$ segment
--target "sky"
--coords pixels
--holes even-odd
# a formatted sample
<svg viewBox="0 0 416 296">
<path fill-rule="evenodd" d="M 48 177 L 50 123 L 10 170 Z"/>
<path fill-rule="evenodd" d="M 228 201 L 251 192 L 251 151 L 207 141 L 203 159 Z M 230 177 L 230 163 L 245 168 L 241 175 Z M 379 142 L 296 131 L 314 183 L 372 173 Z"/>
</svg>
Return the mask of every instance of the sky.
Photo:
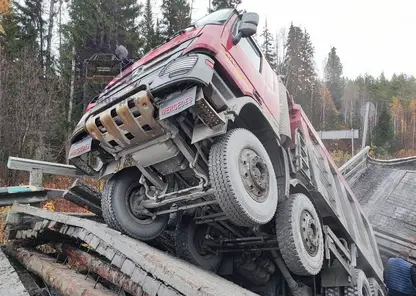
<svg viewBox="0 0 416 296">
<path fill-rule="evenodd" d="M 322 76 L 324 61 L 332 46 L 336 47 L 343 66 L 345 76 L 352 78 L 365 73 L 378 76 L 384 71 L 385 76 L 390 78 L 393 73 L 404 73 L 416 76 L 416 15 L 416 0 L 349 0 L 345 1 L 333 0 L 243 0 L 238 9 L 259 13 L 260 17 L 259 34 L 266 18 L 270 29 L 274 33 L 280 32 L 282 28 L 288 29 L 291 23 L 306 29 L 309 33 L 315 49 L 315 62 L 320 76 Z M 193 20 L 206 14 L 209 0 L 194 0 Z M 153 0 L 156 8 L 162 0 Z"/>
</svg>

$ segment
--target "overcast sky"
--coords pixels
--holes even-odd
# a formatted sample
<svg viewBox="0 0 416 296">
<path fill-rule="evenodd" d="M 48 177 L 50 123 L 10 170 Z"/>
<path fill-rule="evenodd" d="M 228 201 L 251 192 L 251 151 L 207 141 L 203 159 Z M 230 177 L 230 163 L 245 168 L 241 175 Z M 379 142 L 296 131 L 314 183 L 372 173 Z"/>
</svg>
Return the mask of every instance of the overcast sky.
<svg viewBox="0 0 416 296">
<path fill-rule="evenodd" d="M 394 73 L 404 73 L 416 76 L 416 0 L 348 0 L 344 1 L 332 0 L 244 0 L 238 8 L 260 14 L 261 29 L 266 18 L 272 31 L 277 32 L 282 28 L 288 28 L 291 22 L 306 29 L 310 34 L 315 50 L 315 61 L 318 69 L 322 75 L 323 62 L 332 46 L 336 47 L 344 68 L 344 76 L 355 77 L 361 74 L 367 73 L 377 76 L 383 71 L 388 78 Z M 205 14 L 209 0 L 194 0 L 193 19 L 201 17 Z M 153 0 L 156 4 L 161 0 Z"/>
</svg>

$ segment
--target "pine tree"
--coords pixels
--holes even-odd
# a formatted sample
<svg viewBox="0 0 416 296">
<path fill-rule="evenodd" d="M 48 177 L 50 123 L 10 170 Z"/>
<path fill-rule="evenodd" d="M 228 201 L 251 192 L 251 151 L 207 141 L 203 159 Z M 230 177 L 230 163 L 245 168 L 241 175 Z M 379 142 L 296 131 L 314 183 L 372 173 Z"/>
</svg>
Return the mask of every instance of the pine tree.
<svg viewBox="0 0 416 296">
<path fill-rule="evenodd" d="M 235 8 L 242 3 L 242 0 L 212 0 L 212 8 L 211 12 L 222 9 L 227 8 Z"/>
<path fill-rule="evenodd" d="M 314 64 L 314 48 L 310 39 L 309 33 L 305 30 L 304 30 L 302 39 L 301 44 L 301 56 L 302 64 L 301 68 L 302 74 L 302 78 L 305 90 L 310 88 L 315 82 L 316 76 L 316 72 Z"/>
<path fill-rule="evenodd" d="M 342 64 L 341 64 L 339 56 L 337 55 L 336 48 L 332 47 L 330 53 L 329 51 L 327 62 L 324 69 L 325 75 L 325 82 L 330 91 L 336 107 L 339 111 L 342 106 L 342 101 L 341 101 L 343 93 L 344 83 L 342 78 L 343 68 Z"/>
<path fill-rule="evenodd" d="M 263 42 L 261 46 L 263 52 L 266 59 L 269 63 L 271 67 L 274 71 L 277 71 L 277 62 L 275 42 L 273 36 L 270 32 L 268 28 L 267 22 L 267 18 L 265 24 L 263 31 L 261 35 Z"/>
<path fill-rule="evenodd" d="M 136 20 L 140 17 L 142 5 L 137 4 L 137 0 L 102 0 L 98 1 L 92 0 L 73 0 L 69 8 L 69 14 L 72 21 L 67 29 L 71 32 L 68 37 L 72 38 L 75 42 L 76 48 L 85 52 L 86 58 L 88 58 L 93 54 L 98 52 L 105 53 L 113 53 L 118 44 L 123 44 L 129 51 L 132 57 L 136 56 L 140 48 L 142 48 L 143 42 L 137 29 Z"/>
<path fill-rule="evenodd" d="M 141 28 L 144 40 L 145 45 L 144 43 L 143 53 L 145 53 L 149 52 L 152 48 L 156 46 L 154 22 L 153 21 L 153 15 L 151 3 L 151 0 L 146 0 L 146 2 L 144 10 L 144 17 L 141 23 Z"/>
<path fill-rule="evenodd" d="M 283 64 L 283 71 L 286 76 L 286 85 L 289 91 L 294 97 L 296 99 L 300 90 L 302 60 L 301 45 L 303 37 L 303 33 L 301 29 L 291 24 L 289 30 L 286 44 L 286 48 L 287 48 Z"/>
<path fill-rule="evenodd" d="M 394 139 L 394 135 L 393 126 L 392 122 L 391 115 L 387 107 L 384 107 L 381 112 L 380 116 L 379 116 L 377 124 L 374 130 L 374 135 L 373 142 L 375 146 L 379 148 L 379 153 L 381 149 L 384 152 L 390 148 Z"/>
<path fill-rule="evenodd" d="M 164 42 L 161 30 L 160 22 L 158 18 L 156 21 L 155 33 L 154 38 L 154 42 L 155 46 L 160 46 Z"/>
<path fill-rule="evenodd" d="M 13 4 L 14 6 L 10 13 L 1 17 L 1 19 L 4 29 L 7 33 L 0 40 L 4 53 L 8 56 L 17 56 L 25 49 L 29 49 L 38 54 L 37 58 L 41 61 L 43 61 L 44 55 L 43 49 L 45 40 L 44 35 L 46 22 L 43 18 L 43 0 L 26 0 L 18 2 L 16 0 Z"/>
<path fill-rule="evenodd" d="M 308 115 L 313 115 L 311 101 L 313 98 L 312 88 L 315 83 L 315 72 L 313 62 L 313 56 L 314 50 L 310 40 L 309 35 L 300 28 L 292 24 L 289 29 L 287 44 L 286 45 L 287 49 L 284 62 L 284 66 L 286 77 L 286 81 L 289 92 L 293 95 L 296 101 L 301 104 L 303 108 Z"/>
<path fill-rule="evenodd" d="M 162 34 L 165 39 L 171 36 L 178 31 L 188 26 L 191 22 L 190 15 L 190 6 L 187 0 L 163 0 L 161 7 L 162 17 L 163 15 L 161 24 L 163 25 Z"/>
<path fill-rule="evenodd" d="M 141 16 L 142 6 L 135 0 L 73 0 L 69 6 L 69 16 L 71 20 L 69 24 L 65 27 L 66 38 L 65 42 L 71 45 L 63 47 L 70 50 L 62 54 L 66 56 L 72 56 L 72 46 L 75 46 L 76 68 L 76 75 L 75 80 L 85 81 L 85 65 L 83 62 L 94 54 L 99 53 L 113 53 L 117 45 L 122 44 L 129 50 L 129 58 L 136 58 L 140 54 L 143 47 L 143 40 L 137 28 L 137 20 Z M 94 94 L 84 96 L 85 90 L 79 86 L 75 90 L 75 101 L 78 107 L 77 112 L 73 118 L 76 119 L 94 96 Z M 102 85 L 106 81 L 97 81 L 99 88 L 93 87 L 95 94 L 102 89 Z M 70 64 L 65 64 L 66 69 L 71 68 Z"/>
</svg>

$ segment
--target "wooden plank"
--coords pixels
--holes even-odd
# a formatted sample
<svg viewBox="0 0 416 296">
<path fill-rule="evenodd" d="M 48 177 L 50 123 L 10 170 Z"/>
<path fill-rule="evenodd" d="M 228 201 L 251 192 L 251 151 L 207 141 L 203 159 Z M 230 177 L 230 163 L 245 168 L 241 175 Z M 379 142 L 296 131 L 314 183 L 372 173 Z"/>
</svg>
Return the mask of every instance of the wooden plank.
<svg viewBox="0 0 416 296">
<path fill-rule="evenodd" d="M 59 223 L 81 228 L 85 230 L 84 236 L 80 231 L 78 237 L 88 239 L 88 233 L 92 233 L 103 242 L 133 262 L 138 266 L 157 280 L 170 286 L 177 291 L 185 295 L 200 296 L 227 296 L 231 295 L 238 296 L 253 296 L 257 295 L 211 272 L 202 269 L 192 264 L 179 259 L 132 238 L 125 236 L 103 224 L 97 222 L 52 212 L 45 211 L 31 206 L 15 204 L 11 209 L 11 212 L 23 213 L 55 221 Z M 149 290 L 154 283 L 150 283 Z"/>
</svg>

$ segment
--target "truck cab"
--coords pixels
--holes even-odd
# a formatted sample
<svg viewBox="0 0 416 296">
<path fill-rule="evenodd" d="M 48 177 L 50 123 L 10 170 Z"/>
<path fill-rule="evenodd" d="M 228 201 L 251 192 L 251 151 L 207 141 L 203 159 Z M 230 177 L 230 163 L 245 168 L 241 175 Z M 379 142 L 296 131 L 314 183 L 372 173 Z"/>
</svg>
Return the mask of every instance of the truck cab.
<svg viewBox="0 0 416 296">
<path fill-rule="evenodd" d="M 110 227 L 139 240 L 150 242 L 156 241 L 166 231 L 174 231 L 176 255 L 200 267 L 247 282 L 254 287 L 264 287 L 278 278 L 286 281 L 293 293 L 306 290 L 309 295 L 319 277 L 318 288 L 342 295 L 347 286 L 360 295 L 372 296 L 381 274 L 381 263 L 373 234 L 366 218 L 306 116 L 288 92 L 281 76 L 275 74 L 254 39 L 260 16 L 251 12 L 240 13 L 234 9 L 223 9 L 210 14 L 174 35 L 165 43 L 133 63 L 112 80 L 86 111 L 73 132 L 68 160 L 86 174 L 106 178 L 106 184 L 102 193 L 101 204 L 104 220 Z M 367 276 L 374 279 L 372 291 Z M 331 269 L 323 264 L 325 260 L 329 261 Z"/>
</svg>

